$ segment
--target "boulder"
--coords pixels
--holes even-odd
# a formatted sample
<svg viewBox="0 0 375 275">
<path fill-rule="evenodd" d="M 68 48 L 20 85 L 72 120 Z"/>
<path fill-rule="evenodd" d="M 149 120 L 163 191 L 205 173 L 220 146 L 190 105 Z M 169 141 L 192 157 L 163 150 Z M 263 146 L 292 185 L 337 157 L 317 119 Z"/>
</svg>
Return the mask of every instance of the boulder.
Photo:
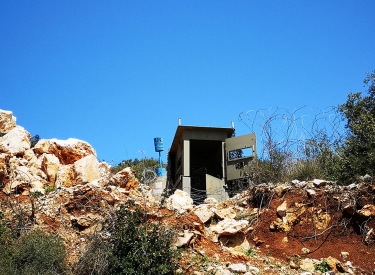
<svg viewBox="0 0 375 275">
<path fill-rule="evenodd" d="M 323 187 L 331 183 L 331 182 L 324 180 L 319 179 L 315 179 L 311 182 L 315 185 L 313 186 L 319 187 Z"/>
<path fill-rule="evenodd" d="M 111 165 L 110 165 L 105 162 L 100 162 L 99 165 L 99 174 L 100 176 L 98 181 L 99 185 L 103 187 L 103 186 L 107 186 L 109 182 L 110 178 L 112 174 Z"/>
<path fill-rule="evenodd" d="M 63 187 L 70 187 L 76 185 L 75 179 L 75 175 L 73 165 L 63 165 L 61 166 L 60 166 L 56 176 L 55 185 L 56 188 Z"/>
<path fill-rule="evenodd" d="M 184 230 L 184 232 L 178 236 L 177 237 L 176 242 L 173 244 L 178 248 L 189 245 L 192 238 L 193 238 L 194 234 L 194 233 L 189 232 L 188 230 Z"/>
<path fill-rule="evenodd" d="M 123 188 L 127 190 L 133 190 L 137 189 L 139 185 L 139 181 L 138 180 L 134 175 L 130 167 L 127 167 L 120 171 L 110 178 L 110 184 L 113 185 Z"/>
<path fill-rule="evenodd" d="M 210 227 L 211 232 L 214 234 L 214 241 L 218 241 L 218 237 L 228 235 L 233 235 L 247 227 L 247 225 L 250 223 L 246 220 L 225 219 Z"/>
<path fill-rule="evenodd" d="M 286 201 L 282 201 L 284 202 L 276 208 L 278 209 L 276 210 L 279 217 L 281 217 L 281 218 L 286 216 L 287 208 L 287 203 Z"/>
<path fill-rule="evenodd" d="M 49 186 L 55 186 L 55 183 L 58 171 L 59 171 L 60 164 L 59 160 L 55 155 L 51 154 L 43 154 L 42 157 L 42 168 L 43 172 L 47 175 Z"/>
<path fill-rule="evenodd" d="M 30 167 L 35 167 L 37 169 L 42 169 L 42 160 L 37 158 L 35 155 L 33 150 L 31 149 L 29 149 L 24 152 L 23 159 L 27 160 L 27 166 Z"/>
<path fill-rule="evenodd" d="M 286 192 L 289 188 L 290 190 L 290 186 L 286 184 L 283 184 L 279 185 L 276 187 L 274 189 L 275 192 L 278 197 L 282 197 Z"/>
<path fill-rule="evenodd" d="M 174 194 L 169 197 L 166 202 L 167 208 L 170 210 L 178 212 L 180 214 L 182 214 L 189 210 L 193 208 L 193 201 L 188 193 L 184 191 L 177 189 Z"/>
<path fill-rule="evenodd" d="M 225 207 L 227 208 L 215 209 L 214 211 L 216 216 L 220 219 L 226 219 L 224 218 L 234 219 L 236 216 L 236 211 L 232 208 L 234 207 Z"/>
<path fill-rule="evenodd" d="M 73 164 L 75 176 L 76 184 L 82 184 L 86 183 L 99 179 L 100 175 L 99 170 L 99 163 L 95 155 L 88 155 L 78 160 Z"/>
<path fill-rule="evenodd" d="M 288 208 L 284 217 L 280 218 L 278 218 L 270 224 L 270 229 L 282 232 L 288 232 L 292 229 L 295 224 L 299 222 L 299 219 L 302 214 L 306 212 L 306 208 L 303 204 L 295 203 L 295 207 Z"/>
<path fill-rule="evenodd" d="M 5 181 L 6 177 L 8 173 L 7 171 L 7 167 L 6 162 L 7 155 L 5 154 L 0 153 L 0 183 L 6 182 Z"/>
<path fill-rule="evenodd" d="M 300 269 L 304 271 L 314 272 L 315 271 L 315 267 L 313 266 L 316 264 L 316 260 L 315 262 L 314 260 L 309 258 L 304 258 L 306 259 L 302 259 L 300 266 Z"/>
<path fill-rule="evenodd" d="M 30 148 L 30 135 L 24 128 L 20 126 L 17 126 L 11 130 L 5 135 L 1 137 L 0 138 L 0 153 L 4 153 L 15 156 L 16 155 L 23 155 L 26 150 Z"/>
<path fill-rule="evenodd" d="M 44 193 L 44 181 L 32 173 L 27 166 L 19 166 L 19 159 L 14 157 L 9 160 L 10 171 L 9 175 L 10 179 L 5 185 L 2 191 L 7 194 L 13 193 L 14 192 L 18 193 L 22 193 L 26 195 L 30 192 L 39 192 Z"/>
<path fill-rule="evenodd" d="M 219 237 L 218 239 L 222 247 L 226 247 L 232 254 L 238 254 L 242 255 L 244 251 L 247 251 L 250 247 L 250 245 L 244 233 L 240 231 L 232 235 L 224 235 Z"/>
<path fill-rule="evenodd" d="M 218 203 L 217 199 L 213 198 L 207 198 L 204 200 L 204 204 L 209 204 L 213 205 Z"/>
<path fill-rule="evenodd" d="M 202 223 L 205 223 L 210 220 L 213 214 L 209 206 L 210 205 L 204 204 L 200 204 L 194 208 L 194 214 L 200 219 Z"/>
<path fill-rule="evenodd" d="M 49 140 L 42 139 L 38 141 L 34 148 L 34 152 L 39 156 L 45 153 L 48 154 L 52 154 L 56 156 L 59 160 L 61 164 L 66 165 L 72 164 L 77 161 L 88 155 L 92 155 L 96 156 L 96 153 L 89 143 L 76 139 L 70 138 L 66 140 L 51 139 Z"/>
<path fill-rule="evenodd" d="M 16 127 L 16 117 L 14 117 L 11 111 L 7 111 L 3 110 L 0 109 L 0 132 L 2 133 L 6 133 Z"/>
</svg>

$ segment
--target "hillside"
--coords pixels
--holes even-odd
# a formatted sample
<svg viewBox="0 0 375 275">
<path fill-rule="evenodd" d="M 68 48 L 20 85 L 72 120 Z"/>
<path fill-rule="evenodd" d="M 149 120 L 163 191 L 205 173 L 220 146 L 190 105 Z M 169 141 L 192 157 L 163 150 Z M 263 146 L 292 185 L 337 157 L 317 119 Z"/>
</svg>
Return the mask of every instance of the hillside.
<svg viewBox="0 0 375 275">
<path fill-rule="evenodd" d="M 166 228 L 173 230 L 175 238 L 174 246 L 182 252 L 177 274 L 317 274 L 327 270 L 331 274 L 373 274 L 375 270 L 375 185 L 370 177 L 364 177 L 362 183 L 343 186 L 324 180 L 298 181 L 276 184 L 259 184 L 223 202 L 207 199 L 204 204 L 195 205 L 187 193 L 178 190 L 161 203 L 153 197 L 152 189 L 135 178 L 129 167 L 114 174 L 107 163 L 98 161 L 95 150 L 86 142 L 74 139 L 62 140 L 39 140 L 31 149 L 30 134 L 17 124 L 11 112 L 0 111 L 0 132 L 5 133 L 0 138 L 0 210 L 4 215 L 4 220 L 9 228 L 16 228 L 21 235 L 36 228 L 62 238 L 66 249 L 68 267 L 74 267 L 95 237 L 108 238 L 110 232 L 106 230 L 115 212 L 127 201 L 132 200 L 144 210 L 147 222 L 159 222 Z"/>
</svg>

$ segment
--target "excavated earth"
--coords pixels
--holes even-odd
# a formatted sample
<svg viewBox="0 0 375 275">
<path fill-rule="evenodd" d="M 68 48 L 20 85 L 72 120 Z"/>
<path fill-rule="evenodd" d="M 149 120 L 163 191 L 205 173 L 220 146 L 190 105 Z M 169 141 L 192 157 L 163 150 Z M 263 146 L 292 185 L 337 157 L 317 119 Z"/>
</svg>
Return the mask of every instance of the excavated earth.
<svg viewBox="0 0 375 275">
<path fill-rule="evenodd" d="M 67 247 L 69 264 L 73 265 L 79 258 L 93 233 L 101 230 L 106 215 L 128 199 L 134 199 L 145 207 L 150 221 L 160 221 L 167 227 L 176 229 L 176 235 L 190 231 L 194 236 L 183 245 L 183 256 L 180 262 L 182 274 L 209 274 L 210 266 L 237 264 L 245 263 L 259 269 L 259 274 L 301 274 L 305 271 L 301 264 L 304 258 L 313 259 L 317 263 L 323 259 L 329 259 L 335 274 L 373 274 L 375 267 L 375 235 L 372 231 L 375 227 L 375 214 L 372 207 L 375 203 L 375 186 L 371 183 L 342 187 L 326 182 L 317 186 L 311 182 L 303 187 L 297 187 L 292 184 L 273 185 L 265 184 L 254 186 L 230 199 L 220 203 L 211 202 L 211 212 L 222 210 L 230 210 L 236 220 L 249 222 L 247 226 L 232 236 L 228 236 L 224 244 L 223 236 L 216 241 L 209 230 L 224 218 L 214 214 L 204 223 L 196 214 L 196 205 L 181 212 L 171 208 L 162 206 L 152 198 L 150 187 L 141 185 L 136 191 L 113 186 L 101 187 L 88 184 L 58 189 L 38 198 L 21 195 L 7 195 L 0 192 L 1 206 L 10 222 L 20 213 L 24 213 L 25 227 L 36 226 L 48 232 L 60 235 L 65 241 Z M 234 236 L 240 237 L 241 233 L 254 251 L 251 255 L 231 249 L 245 240 L 238 241 Z"/>
<path fill-rule="evenodd" d="M 241 274 L 317 274 L 330 270 L 327 274 L 375 274 L 375 181 L 369 176 L 363 177 L 363 183 L 340 186 L 326 180 L 296 181 L 279 184 L 259 184 L 222 202 L 207 198 L 202 205 L 194 205 L 188 193 L 177 190 L 160 204 L 160 190 L 153 190 L 154 182 L 144 185 L 137 180 L 129 167 L 114 174 L 109 164 L 98 161 L 95 150 L 86 142 L 75 139 L 61 140 L 40 140 L 31 146 L 30 133 L 15 123 L 16 119 L 10 111 L 0 111 L 0 209 L 8 226 L 17 229 L 22 233 L 37 228 L 59 236 L 63 239 L 66 247 L 68 265 L 73 266 L 84 253 L 93 236 L 108 237 L 107 225 L 120 205 L 130 199 L 143 207 L 150 222 L 157 221 L 175 231 L 176 241 L 174 246 L 183 249 L 178 274 L 213 274 L 218 275 Z"/>
</svg>

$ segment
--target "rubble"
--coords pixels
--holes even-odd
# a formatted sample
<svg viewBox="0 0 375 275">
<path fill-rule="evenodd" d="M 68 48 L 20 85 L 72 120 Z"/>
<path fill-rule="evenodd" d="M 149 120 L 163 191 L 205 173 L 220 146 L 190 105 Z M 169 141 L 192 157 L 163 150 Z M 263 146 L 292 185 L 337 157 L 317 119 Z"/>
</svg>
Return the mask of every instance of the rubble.
<svg viewBox="0 0 375 275">
<path fill-rule="evenodd" d="M 108 217 L 130 198 L 146 209 L 150 219 L 158 220 L 167 227 L 176 229 L 176 247 L 184 247 L 185 253 L 181 260 L 181 270 L 187 274 L 290 274 L 316 274 L 316 266 L 326 262 L 330 269 L 329 274 L 371 274 L 375 267 L 374 257 L 375 253 L 375 188 L 369 176 L 363 176 L 364 182 L 346 186 L 340 186 L 325 180 L 300 181 L 294 180 L 289 183 L 255 185 L 222 203 L 208 197 L 201 205 L 194 205 L 188 193 L 178 189 L 166 199 L 166 208 L 157 203 L 149 186 L 140 183 L 129 167 L 114 174 L 107 163 L 98 161 L 95 150 L 86 142 L 75 139 L 61 140 L 41 140 L 31 149 L 30 134 L 20 126 L 16 126 L 12 113 L 0 110 L 0 132 L 7 133 L 0 137 L 0 209 L 8 220 L 16 220 L 21 214 L 25 221 L 25 230 L 36 227 L 62 237 L 66 245 L 69 265 L 74 264 L 79 258 L 94 232 L 101 232 Z M 206 260 L 205 264 L 194 264 L 194 256 Z"/>
</svg>

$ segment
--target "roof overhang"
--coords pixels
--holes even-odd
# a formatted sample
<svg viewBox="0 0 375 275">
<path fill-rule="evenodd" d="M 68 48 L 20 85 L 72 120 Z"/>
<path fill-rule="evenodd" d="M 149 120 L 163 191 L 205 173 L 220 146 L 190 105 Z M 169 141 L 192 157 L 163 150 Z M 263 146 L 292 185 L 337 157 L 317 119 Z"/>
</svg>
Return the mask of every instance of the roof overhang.
<svg viewBox="0 0 375 275">
<path fill-rule="evenodd" d="M 201 126 L 185 126 L 179 125 L 176 130 L 176 132 L 173 140 L 172 145 L 169 151 L 172 154 L 176 152 L 178 148 L 180 140 L 181 140 L 185 131 L 190 130 L 201 131 L 224 132 L 227 134 L 227 138 L 233 137 L 232 136 L 235 130 L 234 128 L 213 127 Z"/>
</svg>

